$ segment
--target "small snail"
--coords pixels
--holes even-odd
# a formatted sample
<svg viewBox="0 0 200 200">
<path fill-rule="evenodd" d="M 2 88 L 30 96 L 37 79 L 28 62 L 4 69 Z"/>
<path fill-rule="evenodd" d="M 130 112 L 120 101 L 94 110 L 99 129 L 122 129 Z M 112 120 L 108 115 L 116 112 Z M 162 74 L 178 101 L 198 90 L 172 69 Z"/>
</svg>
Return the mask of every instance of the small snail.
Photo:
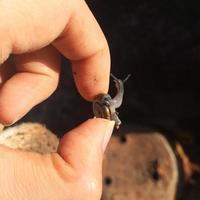
<svg viewBox="0 0 200 200">
<path fill-rule="evenodd" d="M 130 73 L 124 80 L 117 79 L 114 75 L 111 74 L 111 76 L 114 80 L 117 89 L 117 93 L 115 97 L 113 98 L 108 94 L 101 94 L 96 97 L 93 102 L 93 111 L 95 116 L 97 117 L 104 118 L 106 119 L 115 121 L 115 127 L 118 129 L 121 123 L 121 122 L 116 111 L 116 108 L 118 108 L 121 106 L 123 98 L 124 92 L 124 84 L 128 79 L 130 77 Z"/>
</svg>

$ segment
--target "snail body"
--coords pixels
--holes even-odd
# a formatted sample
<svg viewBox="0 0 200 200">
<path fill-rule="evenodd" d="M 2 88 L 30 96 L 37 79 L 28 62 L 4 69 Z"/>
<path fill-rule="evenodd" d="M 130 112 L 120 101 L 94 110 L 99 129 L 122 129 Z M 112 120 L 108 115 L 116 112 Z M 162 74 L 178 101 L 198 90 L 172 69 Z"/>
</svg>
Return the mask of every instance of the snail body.
<svg viewBox="0 0 200 200">
<path fill-rule="evenodd" d="M 117 89 L 117 93 L 115 97 L 113 98 L 108 94 L 101 94 L 96 97 L 93 102 L 93 112 L 96 117 L 103 118 L 115 121 L 115 127 L 118 129 L 121 123 L 121 122 L 116 111 L 116 108 L 120 107 L 122 103 L 124 92 L 124 83 L 130 76 L 129 74 L 126 79 L 123 81 L 119 79 L 118 79 L 113 75 L 111 73 L 112 78 L 113 78 Z"/>
</svg>

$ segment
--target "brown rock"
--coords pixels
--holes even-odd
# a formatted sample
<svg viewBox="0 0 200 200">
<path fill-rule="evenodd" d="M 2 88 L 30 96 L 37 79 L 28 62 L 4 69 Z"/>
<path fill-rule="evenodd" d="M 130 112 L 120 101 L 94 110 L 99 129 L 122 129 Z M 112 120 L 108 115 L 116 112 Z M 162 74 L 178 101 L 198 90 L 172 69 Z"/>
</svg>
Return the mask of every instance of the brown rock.
<svg viewBox="0 0 200 200">
<path fill-rule="evenodd" d="M 4 130 L 0 133 L 0 144 L 3 145 L 16 149 L 20 149 L 23 150 L 36 152 L 41 153 L 45 153 L 56 152 L 59 143 L 59 139 L 57 138 L 55 134 L 54 134 L 44 126 L 38 123 L 23 123 L 23 124 L 12 127 L 10 127 Z"/>
<path fill-rule="evenodd" d="M 142 134 L 132 133 L 133 134 L 128 134 L 124 137 L 114 137 L 112 138 L 107 150 L 104 161 L 104 166 L 103 170 L 104 182 L 102 199 L 105 200 L 174 200 L 175 196 L 178 179 L 178 172 L 176 158 L 170 146 L 165 138 L 159 133 L 147 133 Z"/>
</svg>

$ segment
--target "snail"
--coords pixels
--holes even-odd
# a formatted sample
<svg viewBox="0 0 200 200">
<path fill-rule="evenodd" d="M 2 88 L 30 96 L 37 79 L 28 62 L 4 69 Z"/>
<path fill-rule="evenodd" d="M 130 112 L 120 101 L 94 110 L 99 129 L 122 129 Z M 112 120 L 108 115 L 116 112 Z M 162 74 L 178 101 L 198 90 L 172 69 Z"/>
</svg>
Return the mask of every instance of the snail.
<svg viewBox="0 0 200 200">
<path fill-rule="evenodd" d="M 124 90 L 124 84 L 128 79 L 130 77 L 130 73 L 124 80 L 121 80 L 117 78 L 112 74 L 111 75 L 115 83 L 117 89 L 117 93 L 115 97 L 113 98 L 108 94 L 100 94 L 94 99 L 93 104 L 93 112 L 96 117 L 103 118 L 115 121 L 115 127 L 118 129 L 121 123 L 121 121 L 118 116 L 118 111 L 117 113 L 116 108 L 119 108 L 121 105 L 123 100 Z"/>
</svg>

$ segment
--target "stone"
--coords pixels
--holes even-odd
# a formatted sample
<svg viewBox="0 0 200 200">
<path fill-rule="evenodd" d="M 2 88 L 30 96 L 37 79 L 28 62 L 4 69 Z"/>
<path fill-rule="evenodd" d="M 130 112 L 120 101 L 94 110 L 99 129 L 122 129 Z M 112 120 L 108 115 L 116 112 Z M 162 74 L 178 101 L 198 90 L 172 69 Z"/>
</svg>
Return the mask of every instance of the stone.
<svg viewBox="0 0 200 200">
<path fill-rule="evenodd" d="M 46 128 L 45 126 L 38 123 L 34 123 L 28 122 L 30 123 L 23 123 L 19 125 L 5 129 L 0 133 L 0 144 L 3 145 L 7 146 L 11 148 L 29 151 L 37 152 L 42 154 L 47 153 L 56 152 L 59 142 L 59 140 L 56 135 Z"/>
<path fill-rule="evenodd" d="M 105 154 L 103 170 L 103 177 L 104 179 L 102 200 L 174 200 L 175 198 L 178 179 L 178 169 L 175 155 L 166 138 L 159 133 L 139 133 L 131 132 L 123 136 L 116 136 L 112 138 Z"/>
</svg>

